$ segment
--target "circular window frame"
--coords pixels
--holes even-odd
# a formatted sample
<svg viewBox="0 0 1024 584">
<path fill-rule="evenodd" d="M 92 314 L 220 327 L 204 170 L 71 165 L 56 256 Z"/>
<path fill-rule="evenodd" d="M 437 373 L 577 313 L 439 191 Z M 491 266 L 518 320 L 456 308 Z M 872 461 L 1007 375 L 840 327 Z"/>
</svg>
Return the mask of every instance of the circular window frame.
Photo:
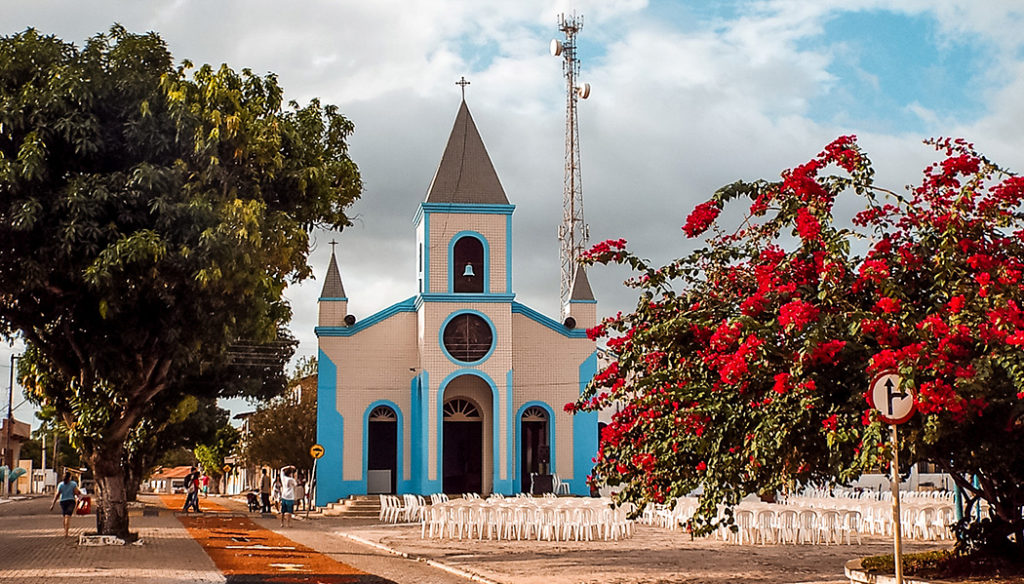
<svg viewBox="0 0 1024 584">
<path fill-rule="evenodd" d="M 467 310 L 463 310 L 452 313 L 448 316 L 441 325 L 439 331 L 439 344 L 443 352 L 448 359 L 454 363 L 463 366 L 470 365 L 477 365 L 486 361 L 493 353 L 497 344 L 497 332 L 495 326 L 486 315 L 477 311 Z M 482 357 L 476 360 L 465 360 L 457 358 L 450 352 L 448 347 L 445 342 L 445 333 L 449 326 L 458 318 L 463 316 L 469 316 L 478 318 L 486 324 L 490 332 L 490 345 Z"/>
</svg>

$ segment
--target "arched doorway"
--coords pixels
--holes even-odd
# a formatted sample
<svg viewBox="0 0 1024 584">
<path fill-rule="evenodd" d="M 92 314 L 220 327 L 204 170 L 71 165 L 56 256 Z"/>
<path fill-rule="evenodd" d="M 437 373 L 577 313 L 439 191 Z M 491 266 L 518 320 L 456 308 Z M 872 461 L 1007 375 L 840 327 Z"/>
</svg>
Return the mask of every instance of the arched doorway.
<svg viewBox="0 0 1024 584">
<path fill-rule="evenodd" d="M 444 405 L 443 434 L 443 474 L 442 487 L 445 493 L 481 493 L 483 489 L 483 419 L 479 407 L 468 399 L 458 397 L 449 400 Z"/>
<path fill-rule="evenodd" d="M 523 413 L 521 417 L 521 443 L 520 447 L 522 472 L 521 479 L 521 488 L 523 492 L 530 492 L 531 486 L 531 473 L 548 474 L 550 466 L 550 444 L 547 411 L 538 406 L 530 406 Z"/>
<path fill-rule="evenodd" d="M 397 467 L 398 426 L 397 414 L 391 407 L 381 405 L 375 408 L 370 412 L 368 423 L 367 450 L 367 494 L 396 493 Z"/>
</svg>

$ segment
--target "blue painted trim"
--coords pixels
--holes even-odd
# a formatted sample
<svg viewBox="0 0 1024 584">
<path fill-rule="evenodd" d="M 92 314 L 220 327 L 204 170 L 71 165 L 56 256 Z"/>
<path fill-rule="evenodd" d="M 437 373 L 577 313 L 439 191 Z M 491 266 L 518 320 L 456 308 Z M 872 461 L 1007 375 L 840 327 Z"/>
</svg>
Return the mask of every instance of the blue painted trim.
<svg viewBox="0 0 1024 584">
<path fill-rule="evenodd" d="M 318 302 L 331 301 L 348 301 L 348 297 L 320 297 L 319 299 L 318 297 Z"/>
<path fill-rule="evenodd" d="M 363 458 L 363 481 L 368 483 L 368 445 L 369 415 L 377 406 L 387 406 L 395 412 L 397 419 L 396 470 L 395 487 L 396 493 L 407 493 L 412 492 L 408 481 L 403 478 L 404 462 L 404 418 L 401 408 L 393 401 L 382 399 L 372 402 L 365 410 L 363 416 L 363 438 L 362 442 Z"/>
<path fill-rule="evenodd" d="M 513 289 L 512 284 L 512 215 L 508 214 L 506 220 L 505 245 L 506 249 L 505 260 L 506 286 L 504 291 L 508 294 L 511 294 Z"/>
<path fill-rule="evenodd" d="M 429 293 L 427 294 L 421 294 L 418 299 L 419 303 L 426 302 L 442 302 L 465 303 L 504 303 L 513 302 L 515 294 L 491 294 L 469 293 Z"/>
<path fill-rule="evenodd" d="M 572 304 L 597 304 L 597 300 L 570 300 L 569 303 Z"/>
<path fill-rule="evenodd" d="M 324 456 L 317 461 L 317 480 L 316 505 L 321 506 L 360 491 L 358 481 L 342 481 L 344 453 L 344 418 L 337 412 L 337 367 L 324 351 L 320 349 L 318 357 L 319 366 L 317 412 L 317 442 L 325 447 Z M 365 493 L 365 481 L 363 481 L 361 492 Z"/>
<path fill-rule="evenodd" d="M 448 247 L 448 286 L 447 290 L 449 294 L 456 294 L 454 291 L 454 283 L 455 273 L 457 268 L 454 264 L 454 248 L 457 242 L 464 237 L 471 237 L 480 241 L 483 249 L 483 266 L 481 266 L 483 273 L 484 280 L 483 285 L 483 294 L 488 294 L 490 291 L 490 277 L 491 265 L 489 244 L 488 239 L 478 232 L 469 230 L 465 230 L 457 233 L 449 240 Z M 465 297 L 468 293 L 458 293 L 457 296 L 461 297 Z"/>
<path fill-rule="evenodd" d="M 490 318 L 484 313 L 474 310 L 457 310 L 450 314 L 442 323 L 438 331 L 438 343 L 444 355 L 453 363 L 459 366 L 472 366 L 484 363 L 493 353 L 498 343 L 497 330 Z M 473 314 L 482 318 L 491 329 L 492 339 L 491 346 L 485 356 L 478 360 L 473 362 L 466 362 L 455 359 L 448 351 L 444 345 L 443 338 L 445 328 L 452 319 L 463 314 Z"/>
<path fill-rule="evenodd" d="M 581 328 L 572 329 L 568 329 L 562 324 L 520 303 L 512 302 L 511 310 L 513 314 L 521 314 L 542 325 L 569 338 L 587 338 L 586 330 Z"/>
<path fill-rule="evenodd" d="M 418 479 L 422 472 L 423 465 L 420 453 L 422 427 L 422 408 L 421 391 L 422 375 L 426 372 L 422 372 L 411 379 L 409 391 L 410 401 L 410 451 L 411 455 L 409 480 L 414 490 L 419 492 L 420 484 Z"/>
<path fill-rule="evenodd" d="M 549 468 L 557 473 L 557 455 L 556 426 L 553 408 L 545 402 L 536 400 L 524 403 L 515 414 L 514 437 L 517 446 L 515 460 L 515 483 L 521 487 L 523 477 L 522 460 L 522 416 L 526 409 L 532 406 L 536 406 L 540 407 L 546 411 L 548 416 L 548 440 L 550 453 Z"/>
<path fill-rule="evenodd" d="M 516 454 L 514 431 L 506 431 L 506 452 L 509 454 L 506 462 L 506 476 L 512 482 L 513 492 L 515 492 L 516 478 L 517 476 L 515 462 L 517 458 Z M 506 374 L 506 428 L 514 429 L 514 419 L 512 418 L 513 402 L 513 393 L 514 370 L 510 369 Z"/>
<path fill-rule="evenodd" d="M 419 222 L 420 216 L 424 214 L 435 213 L 464 214 L 484 214 L 511 215 L 515 209 L 515 205 L 511 204 L 484 204 L 462 203 L 434 203 L 425 202 L 421 203 L 413 220 L 414 224 Z"/>
<path fill-rule="evenodd" d="M 500 479 L 500 456 L 499 393 L 496 385 L 486 373 L 476 369 L 459 369 L 449 374 L 441 383 L 439 387 L 437 409 L 437 434 L 438 438 L 437 451 L 438 456 L 437 463 L 437 492 L 440 492 L 443 481 L 443 441 L 444 437 L 443 424 L 443 408 L 447 386 L 453 379 L 466 375 L 475 375 L 486 382 L 492 393 L 492 409 L 491 413 L 492 427 L 492 491 L 504 494 L 511 494 L 511 481 Z"/>
<path fill-rule="evenodd" d="M 429 372 L 423 371 L 411 381 L 413 402 L 412 423 L 413 434 L 411 444 L 413 475 L 411 479 L 419 494 L 424 494 L 440 491 L 431 488 L 428 475 L 429 446 L 428 427 L 426 423 L 427 402 L 429 398 Z"/>
<path fill-rule="evenodd" d="M 592 473 L 594 463 L 593 458 L 597 455 L 598 449 L 597 429 L 598 419 L 597 412 L 574 413 L 573 432 L 573 478 L 567 481 L 570 486 L 570 492 L 577 495 L 586 496 L 590 493 L 589 487 L 586 483 L 586 476 Z M 582 394 L 587 385 L 597 372 L 597 352 L 595 351 L 579 365 L 579 393 Z"/>
<path fill-rule="evenodd" d="M 376 313 L 362 320 L 351 326 L 339 326 L 317 327 L 313 329 L 317 337 L 346 337 L 355 335 L 359 332 L 387 319 L 396 314 L 406 312 L 415 312 L 417 308 L 416 296 L 395 304 Z"/>
<path fill-rule="evenodd" d="M 424 269 L 423 273 L 424 283 L 423 291 L 427 292 L 431 292 L 430 283 L 430 276 L 431 272 L 430 255 L 431 242 L 430 237 L 430 219 L 428 214 L 424 223 Z"/>
</svg>

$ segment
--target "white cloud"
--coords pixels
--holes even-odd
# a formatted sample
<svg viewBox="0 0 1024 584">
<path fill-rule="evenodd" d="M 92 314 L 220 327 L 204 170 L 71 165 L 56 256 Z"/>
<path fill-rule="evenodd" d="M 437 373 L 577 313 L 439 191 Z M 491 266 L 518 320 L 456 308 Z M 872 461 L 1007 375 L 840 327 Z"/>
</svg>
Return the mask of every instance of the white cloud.
<svg viewBox="0 0 1024 584">
<path fill-rule="evenodd" d="M 453 83 L 463 74 L 471 81 L 466 97 L 515 212 L 514 284 L 520 300 L 550 315 L 557 315 L 559 265 L 556 229 L 561 216 L 564 90 L 560 62 L 547 54 L 547 41 L 557 36 L 556 14 L 575 10 L 586 18 L 581 40 L 602 53 L 583 54 L 582 79 L 593 83 L 592 98 L 580 104 L 582 164 L 587 218 L 594 240 L 625 237 L 640 254 L 662 261 L 683 254 L 689 247 L 679 228 L 689 210 L 723 184 L 742 178 L 775 177 L 781 169 L 805 161 L 838 134 L 856 133 L 875 162 L 880 184 L 897 187 L 914 181 L 931 155 L 916 136 L 901 128 L 864 130 L 860 120 L 839 115 L 833 123 L 820 122 L 814 110 L 815 99 L 832 96 L 837 83 L 830 69 L 837 63 L 852 64 L 871 91 L 880 91 L 875 73 L 855 66 L 856 50 L 824 38 L 825 24 L 840 12 L 865 10 L 932 15 L 952 51 L 967 36 L 991 57 L 991 70 L 981 91 L 985 112 L 970 124 L 919 102 L 907 104 L 936 133 L 967 136 L 998 161 L 1021 169 L 1024 79 L 1021 49 L 1022 10 L 1016 2 L 964 0 L 752 1 L 741 4 L 736 16 L 670 23 L 650 16 L 667 8 L 638 0 L 581 0 L 370 2 L 320 0 L 290 5 L 265 0 L 213 2 L 183 0 L 159 5 L 111 0 L 90 3 L 51 0 L 5 6 L 3 34 L 33 26 L 77 42 L 119 21 L 131 30 L 159 30 L 177 57 L 278 73 L 288 98 L 303 101 L 315 95 L 340 107 L 357 125 L 350 149 L 366 180 L 365 197 L 352 208 L 358 223 L 337 238 L 340 267 L 353 312 L 360 318 L 415 293 L 413 213 L 424 195 L 449 133 L 460 95 Z M 301 354 L 315 354 L 316 301 L 330 253 L 327 234 L 318 234 L 312 259 L 318 279 L 290 289 Z M 618 285 L 626 274 L 621 269 L 597 268 L 589 273 L 602 312 L 631 309 L 636 294 Z"/>
</svg>

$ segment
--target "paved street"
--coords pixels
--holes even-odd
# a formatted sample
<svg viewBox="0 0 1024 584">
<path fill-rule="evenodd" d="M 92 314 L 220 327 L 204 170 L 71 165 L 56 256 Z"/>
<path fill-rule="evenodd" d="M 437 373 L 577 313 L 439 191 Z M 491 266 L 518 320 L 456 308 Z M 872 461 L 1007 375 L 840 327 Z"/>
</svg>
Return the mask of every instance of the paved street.
<svg viewBox="0 0 1024 584">
<path fill-rule="evenodd" d="M 243 503 L 217 497 L 201 500 L 202 514 L 178 514 L 182 497 L 142 497 L 149 510 L 164 509 L 156 516 L 136 510 L 130 525 L 143 537 L 143 545 L 88 547 L 77 546 L 78 533 L 95 530 L 94 516 L 73 518 L 71 538 L 63 538 L 59 513 L 49 511 L 49 497 L 0 504 L 0 584 L 53 582 L 57 578 L 104 584 L 206 582 L 236 584 L 273 582 L 341 584 L 467 584 L 466 573 L 481 581 L 509 584 L 637 584 L 758 582 L 768 584 L 842 582 L 842 566 L 851 558 L 891 552 L 891 541 L 883 537 L 866 537 L 863 545 L 803 546 L 738 546 L 711 539 L 692 539 L 684 533 L 638 525 L 635 537 L 617 542 L 559 542 L 420 539 L 419 525 L 381 525 L 377 521 L 333 518 L 294 520 L 292 528 L 281 528 L 277 517 L 246 514 Z M 907 542 L 904 549 L 908 552 L 947 547 L 948 543 Z M 407 559 L 380 548 L 406 553 Z"/>
<path fill-rule="evenodd" d="M 276 518 L 251 520 L 229 514 L 204 513 L 202 517 L 180 516 L 194 528 L 206 529 L 215 539 L 229 529 L 234 537 L 270 548 L 296 547 L 299 554 L 292 554 L 292 561 L 269 561 L 280 565 L 275 573 L 253 573 L 219 567 L 176 515 L 167 509 L 156 516 L 132 516 L 131 526 L 141 537 L 143 545 L 86 547 L 77 544 L 79 534 L 95 530 L 95 517 L 73 517 L 70 538 L 63 538 L 59 511 L 49 511 L 49 497 L 0 503 L 0 584 L 52 583 L 59 578 L 99 584 L 118 583 L 168 584 L 185 582 L 243 584 L 259 582 L 316 582 L 465 584 L 466 580 L 429 566 L 375 550 L 330 534 L 338 525 L 337 520 L 313 521 L 295 521 L 291 529 L 280 529 Z M 312 573 L 294 572 L 295 564 L 309 564 L 310 558 L 318 557 L 316 568 L 329 567 L 330 578 L 314 578 Z M 264 549 L 233 549 L 230 555 L 242 558 L 278 553 L 282 550 Z M 220 503 L 229 511 L 242 511 L 242 505 L 225 499 L 211 498 L 201 503 L 206 509 Z M 163 504 L 157 497 L 141 497 L 152 509 Z M 225 543 L 217 543 L 222 549 L 231 543 L 247 545 L 244 541 Z M 235 561 L 236 567 L 244 566 L 243 562 Z"/>
</svg>

